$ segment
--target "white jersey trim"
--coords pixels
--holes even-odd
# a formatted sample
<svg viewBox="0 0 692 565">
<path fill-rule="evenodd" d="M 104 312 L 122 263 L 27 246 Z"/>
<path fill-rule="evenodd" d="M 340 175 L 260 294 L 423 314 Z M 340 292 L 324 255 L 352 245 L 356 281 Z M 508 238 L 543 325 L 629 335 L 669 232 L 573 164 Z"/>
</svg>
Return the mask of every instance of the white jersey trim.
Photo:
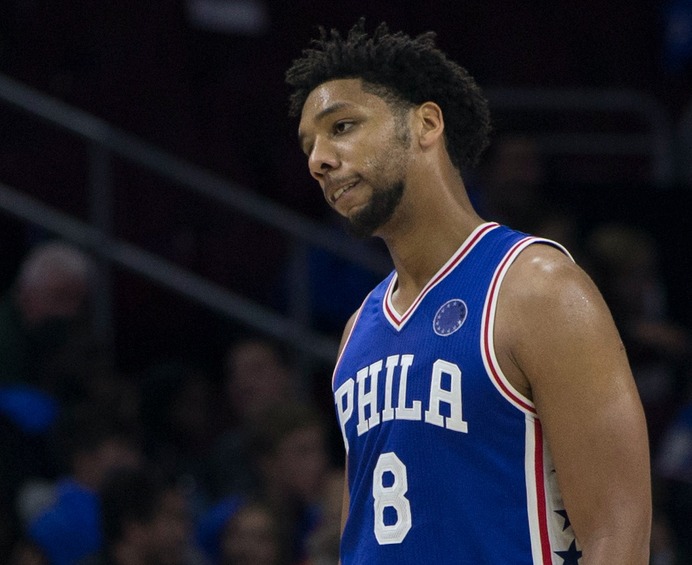
<svg viewBox="0 0 692 565">
<path fill-rule="evenodd" d="M 369 298 L 372 290 L 366 297 L 361 304 L 356 313 L 353 323 L 350 328 L 348 334 L 345 338 L 342 345 L 341 349 L 338 354 L 334 367 L 332 374 L 332 389 L 334 389 L 334 384 L 336 376 L 338 370 L 344 353 L 346 349 L 360 317 L 362 313 L 363 308 L 365 304 Z"/>
<path fill-rule="evenodd" d="M 521 411 L 530 414 L 536 414 L 535 406 L 533 402 L 513 386 L 502 370 L 497 359 L 494 341 L 494 329 L 499 292 L 503 281 L 510 267 L 521 252 L 530 245 L 540 243 L 551 245 L 558 248 L 568 256 L 572 258 L 568 251 L 561 245 L 551 240 L 527 236 L 515 244 L 508 252 L 499 264 L 489 286 L 483 313 L 481 325 L 481 352 L 487 374 L 495 387 L 505 399 Z"/>
</svg>

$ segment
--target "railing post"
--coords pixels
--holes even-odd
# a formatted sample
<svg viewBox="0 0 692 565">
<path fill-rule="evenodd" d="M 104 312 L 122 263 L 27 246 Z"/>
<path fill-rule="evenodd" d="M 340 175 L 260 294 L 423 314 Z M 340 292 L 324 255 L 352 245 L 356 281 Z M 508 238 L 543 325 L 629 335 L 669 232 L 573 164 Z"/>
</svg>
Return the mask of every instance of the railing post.
<svg viewBox="0 0 692 565">
<path fill-rule="evenodd" d="M 112 269 L 108 248 L 112 234 L 113 219 L 112 158 L 109 150 L 97 142 L 89 145 L 89 189 L 90 211 L 89 222 L 98 236 L 94 248 L 96 271 L 94 275 L 95 289 L 93 301 L 93 318 L 94 328 L 98 338 L 105 348 L 105 353 L 112 369 L 114 362 L 114 335 L 112 305 Z"/>
</svg>

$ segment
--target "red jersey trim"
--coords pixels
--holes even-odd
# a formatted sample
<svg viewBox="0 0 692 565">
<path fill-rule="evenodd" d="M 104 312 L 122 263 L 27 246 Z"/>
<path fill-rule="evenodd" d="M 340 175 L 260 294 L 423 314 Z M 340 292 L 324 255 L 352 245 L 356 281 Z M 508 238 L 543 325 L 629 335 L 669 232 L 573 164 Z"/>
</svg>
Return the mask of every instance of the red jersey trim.
<svg viewBox="0 0 692 565">
<path fill-rule="evenodd" d="M 536 491 L 537 513 L 541 553 L 543 563 L 548 564 L 552 564 L 552 555 L 547 516 L 547 506 L 544 461 L 544 448 L 542 427 L 539 419 L 534 420 L 535 440 L 535 473 Z"/>
<path fill-rule="evenodd" d="M 519 408 L 532 414 L 536 413 L 533 403 L 514 389 L 504 375 L 495 356 L 493 332 L 496 308 L 500 285 L 509 267 L 521 251 L 531 243 L 538 240 L 530 237 L 526 237 L 515 244 L 506 255 L 498 267 L 490 285 L 484 309 L 481 334 L 482 343 L 481 348 L 486 367 L 492 381 L 506 399 Z"/>
</svg>

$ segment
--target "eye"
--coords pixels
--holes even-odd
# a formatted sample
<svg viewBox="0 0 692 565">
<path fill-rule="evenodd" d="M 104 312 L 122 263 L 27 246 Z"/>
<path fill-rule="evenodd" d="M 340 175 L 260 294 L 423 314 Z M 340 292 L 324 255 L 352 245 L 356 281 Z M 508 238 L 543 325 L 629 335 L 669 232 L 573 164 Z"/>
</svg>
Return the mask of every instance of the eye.
<svg viewBox="0 0 692 565">
<path fill-rule="evenodd" d="M 334 133 L 339 134 L 345 133 L 351 129 L 355 124 L 353 121 L 337 121 L 334 126 Z"/>
</svg>

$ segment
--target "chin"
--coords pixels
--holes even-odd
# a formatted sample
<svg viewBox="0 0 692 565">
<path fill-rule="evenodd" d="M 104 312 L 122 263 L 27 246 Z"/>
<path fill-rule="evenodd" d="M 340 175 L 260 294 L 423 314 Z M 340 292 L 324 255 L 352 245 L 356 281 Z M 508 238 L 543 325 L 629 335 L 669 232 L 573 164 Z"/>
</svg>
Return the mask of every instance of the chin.
<svg viewBox="0 0 692 565">
<path fill-rule="evenodd" d="M 370 225 L 361 223 L 357 221 L 351 221 L 350 218 L 347 226 L 347 230 L 349 234 L 359 239 L 366 239 L 374 236 L 379 228 L 379 225 L 374 227 Z"/>
</svg>

